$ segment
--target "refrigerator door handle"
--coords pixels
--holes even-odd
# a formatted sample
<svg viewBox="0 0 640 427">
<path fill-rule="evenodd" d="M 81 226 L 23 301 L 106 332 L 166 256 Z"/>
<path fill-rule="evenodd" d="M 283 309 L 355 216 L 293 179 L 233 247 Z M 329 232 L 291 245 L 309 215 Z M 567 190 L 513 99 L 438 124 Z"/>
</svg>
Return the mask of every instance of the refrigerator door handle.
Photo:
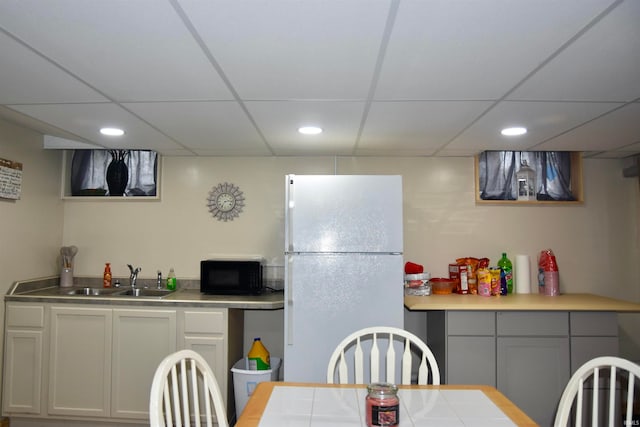
<svg viewBox="0 0 640 427">
<path fill-rule="evenodd" d="M 294 189 L 294 175 L 286 175 L 286 203 L 287 203 L 285 215 L 287 216 L 287 222 L 286 220 L 287 227 L 285 231 L 286 245 L 286 252 L 294 252 L 292 236 L 293 231 L 294 211 L 295 204 Z"/>
<path fill-rule="evenodd" d="M 293 304 L 294 304 L 293 297 L 293 282 L 292 277 L 293 257 L 289 257 L 288 261 L 287 270 L 287 280 L 288 286 L 286 287 L 287 293 L 286 298 L 287 310 L 287 317 L 285 320 L 287 323 L 287 338 L 286 336 L 287 345 L 293 345 L 293 329 L 294 325 Z"/>
</svg>

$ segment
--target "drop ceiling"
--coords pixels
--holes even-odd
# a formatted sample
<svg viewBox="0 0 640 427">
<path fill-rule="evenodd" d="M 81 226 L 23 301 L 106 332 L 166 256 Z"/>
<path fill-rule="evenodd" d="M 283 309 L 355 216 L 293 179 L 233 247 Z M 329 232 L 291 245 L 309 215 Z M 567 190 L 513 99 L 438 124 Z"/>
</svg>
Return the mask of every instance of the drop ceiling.
<svg viewBox="0 0 640 427">
<path fill-rule="evenodd" d="M 578 150 L 588 157 L 623 158 L 640 153 L 640 3 L 636 0 L 228 0 L 3 0 L 0 5 L 0 117 L 54 137 L 54 142 L 74 142 L 107 148 L 153 149 L 166 156 L 471 156 L 483 150 Z M 512 125 L 526 126 L 529 133 L 516 139 L 500 136 L 500 128 Z M 98 133 L 100 126 L 123 127 L 125 136 L 111 139 Z M 297 127 L 314 124 L 325 130 L 317 136 L 300 135 Z"/>
</svg>

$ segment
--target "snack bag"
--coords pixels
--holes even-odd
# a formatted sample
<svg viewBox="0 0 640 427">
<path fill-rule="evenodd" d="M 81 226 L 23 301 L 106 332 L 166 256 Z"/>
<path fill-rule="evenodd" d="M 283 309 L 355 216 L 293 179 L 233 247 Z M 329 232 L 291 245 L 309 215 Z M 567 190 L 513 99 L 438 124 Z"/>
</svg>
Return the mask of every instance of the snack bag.
<svg viewBox="0 0 640 427">
<path fill-rule="evenodd" d="M 501 296 L 501 269 L 497 267 L 492 267 L 489 269 L 491 278 L 491 295 L 497 296 Z"/>
<path fill-rule="evenodd" d="M 485 297 L 491 296 L 491 274 L 488 267 L 480 267 L 477 272 L 478 295 L 483 296 L 487 296 Z"/>
</svg>

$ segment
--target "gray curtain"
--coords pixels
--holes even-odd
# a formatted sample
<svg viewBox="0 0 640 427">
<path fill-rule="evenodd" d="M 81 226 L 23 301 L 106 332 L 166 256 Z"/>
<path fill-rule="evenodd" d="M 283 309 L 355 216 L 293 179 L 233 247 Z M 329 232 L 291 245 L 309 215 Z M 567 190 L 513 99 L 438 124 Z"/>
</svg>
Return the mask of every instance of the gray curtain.
<svg viewBox="0 0 640 427">
<path fill-rule="evenodd" d="M 570 152 L 527 152 L 505 151 L 484 151 L 479 157 L 479 177 L 480 197 L 484 200 L 517 200 L 516 174 L 524 161 L 536 171 L 536 200 L 542 200 L 569 201 L 576 200 L 571 191 L 571 159 Z"/>
<path fill-rule="evenodd" d="M 106 170 L 112 158 L 109 150 L 75 150 L 73 154 L 71 172 L 71 191 L 73 196 L 83 195 L 87 194 L 83 190 L 103 189 L 108 191 L 106 180 Z M 157 181 L 157 153 L 153 151 L 141 150 L 131 150 L 125 160 L 129 171 L 129 180 L 125 192 L 125 196 L 155 196 Z"/>
</svg>

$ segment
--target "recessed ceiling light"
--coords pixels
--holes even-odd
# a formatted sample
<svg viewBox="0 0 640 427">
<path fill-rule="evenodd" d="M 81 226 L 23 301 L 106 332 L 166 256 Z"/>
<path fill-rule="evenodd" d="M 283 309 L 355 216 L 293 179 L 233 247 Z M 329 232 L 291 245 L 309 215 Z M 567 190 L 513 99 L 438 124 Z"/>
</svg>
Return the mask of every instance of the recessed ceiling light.
<svg viewBox="0 0 640 427">
<path fill-rule="evenodd" d="M 106 127 L 100 129 L 100 133 L 104 135 L 111 136 L 121 136 L 125 133 L 123 129 Z"/>
<path fill-rule="evenodd" d="M 508 127 L 510 128 L 505 128 L 501 130 L 501 134 L 507 136 L 517 136 L 522 135 L 527 133 L 527 129 L 523 127 Z"/>
<path fill-rule="evenodd" d="M 300 127 L 298 130 L 299 133 L 307 135 L 316 135 L 322 133 L 323 131 L 320 127 L 312 126 L 307 126 L 303 127 Z"/>
</svg>

